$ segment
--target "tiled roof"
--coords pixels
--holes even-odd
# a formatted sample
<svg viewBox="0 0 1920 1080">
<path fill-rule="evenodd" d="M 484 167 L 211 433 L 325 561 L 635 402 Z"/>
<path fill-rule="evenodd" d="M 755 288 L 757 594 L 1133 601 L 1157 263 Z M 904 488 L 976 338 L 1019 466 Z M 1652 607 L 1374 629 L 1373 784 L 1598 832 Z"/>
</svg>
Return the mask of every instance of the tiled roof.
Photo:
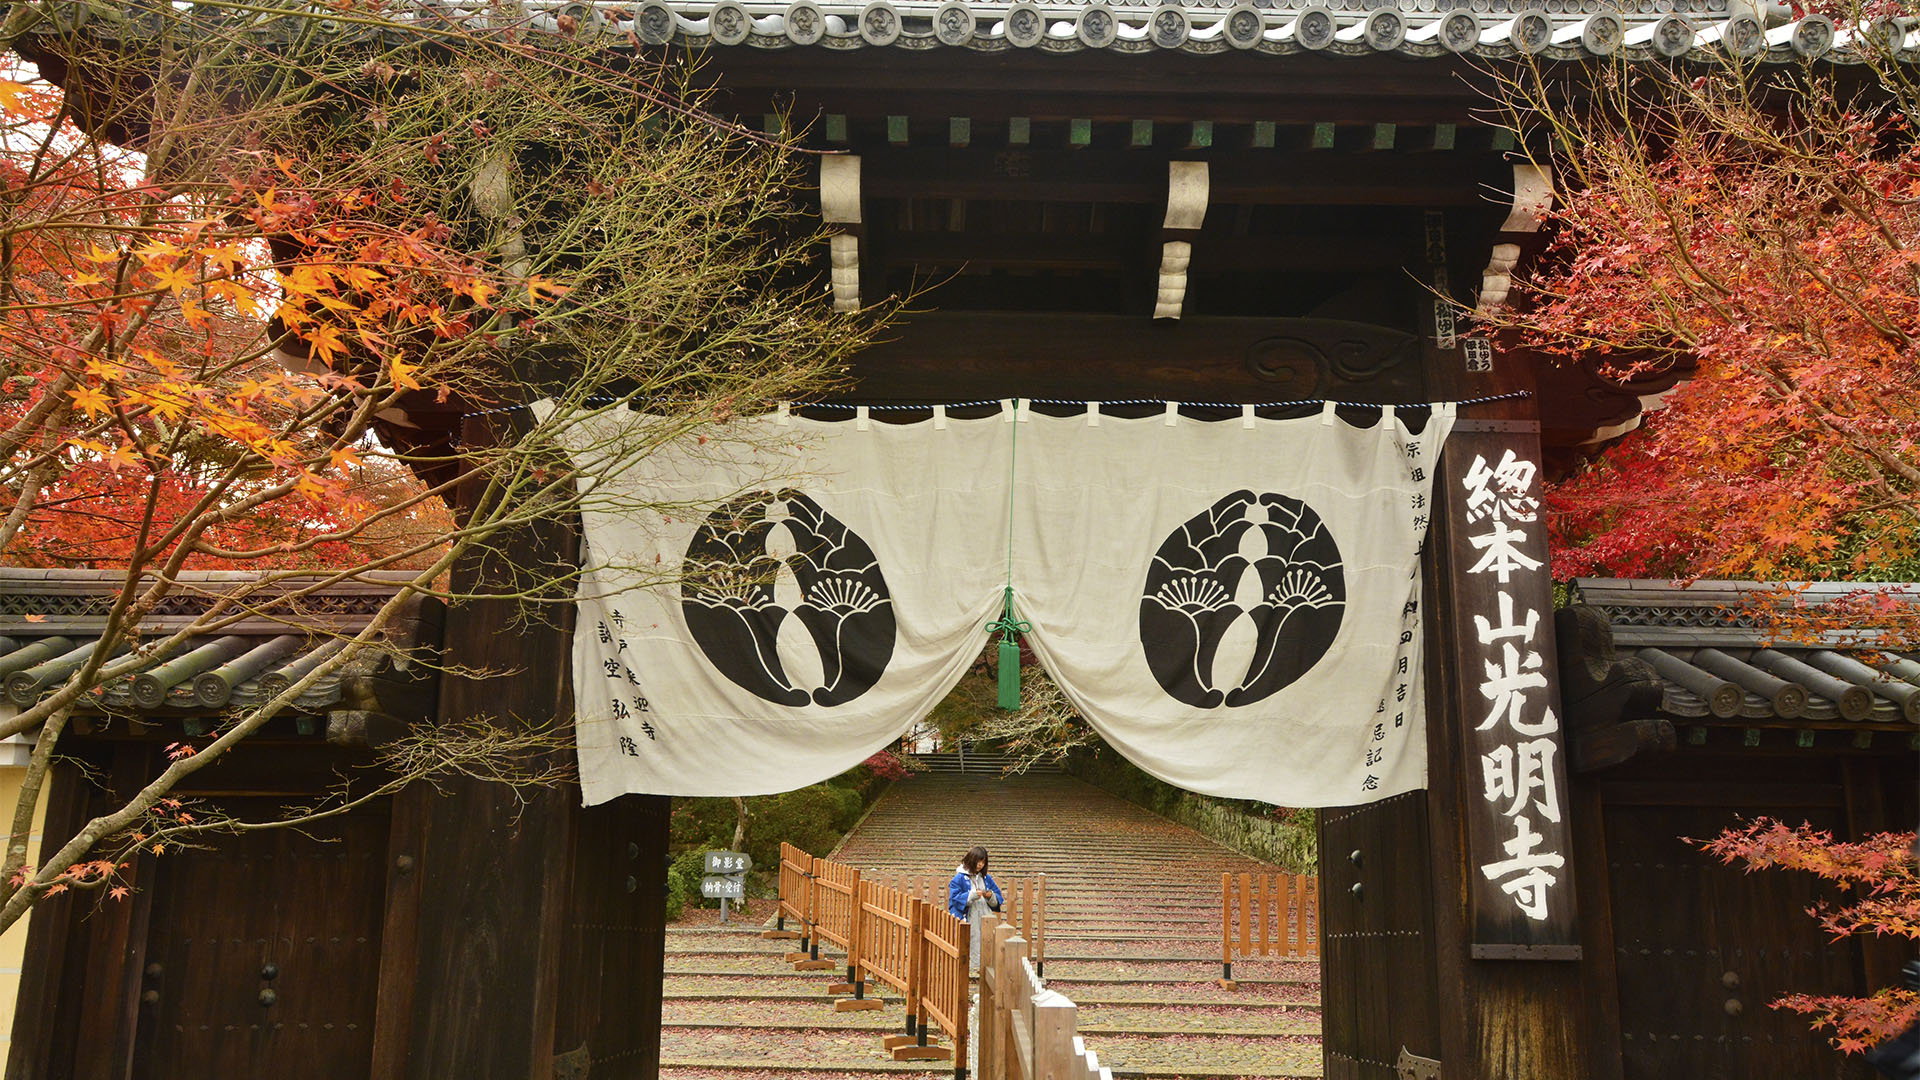
<svg viewBox="0 0 1920 1080">
<path fill-rule="evenodd" d="M 367 575 L 368 580 L 330 585 L 310 596 L 288 601 L 270 593 L 248 595 L 243 618 L 134 674 L 108 685 L 81 706 L 80 712 L 208 713 L 256 705 L 287 688 L 344 647 L 346 638 L 362 630 L 410 573 Z M 0 699 L 15 707 L 31 705 L 65 678 L 93 652 L 123 575 L 112 571 L 27 570 L 0 567 Z M 178 587 L 141 626 L 146 638 L 183 628 L 220 596 L 254 585 L 256 574 L 192 573 L 182 575 Z M 341 703 L 345 681 L 416 645 L 417 618 L 393 622 L 381 648 L 365 650 L 346 666 L 315 682 L 294 704 L 292 711 L 317 715 Z"/>
<path fill-rule="evenodd" d="M 1693 53 L 1722 52 L 1781 63 L 1810 58 L 1857 63 L 1870 35 L 1898 35 L 1902 52 L 1920 51 L 1920 29 L 1892 29 L 1890 24 L 1839 26 L 1820 13 L 1784 21 L 1764 21 L 1742 0 L 1641 0 L 1611 4 L 1588 0 L 1405 0 L 1384 4 L 1372 0 L 1150 3 L 1145 2 L 958 0 L 533 0 L 522 4 L 535 27 L 603 36 L 611 46 L 676 42 L 698 46 L 865 48 L 1076 51 L 1293 54 L 1517 57 L 1531 55 L 1564 60 L 1619 54 L 1634 59 L 1674 59 Z M 134 38 L 156 34 L 164 16 L 134 3 L 116 10 L 76 2 L 51 5 L 57 17 L 40 32 L 55 33 L 81 26 L 96 36 Z M 185 24 L 272 41 L 304 32 L 306 20 L 249 13 L 240 21 L 230 8 L 181 4 Z M 498 7 L 421 3 L 422 19 L 498 18 Z M 321 27 L 344 36 L 378 33 L 363 24 L 323 19 Z M 395 5 L 398 20 L 409 18 L 404 5 Z"/>
<path fill-rule="evenodd" d="M 1920 665 L 1913 654 L 1861 644 L 1872 632 L 1828 636 L 1832 644 L 1769 642 L 1769 631 L 1743 602 L 1783 588 L 1779 583 L 1701 581 L 1687 587 L 1659 581 L 1578 579 L 1574 586 L 1580 601 L 1605 613 L 1617 648 L 1648 663 L 1660 678 L 1663 690 L 1660 712 L 1672 717 L 1724 720 L 1841 721 L 1869 724 L 1920 725 Z M 1841 583 L 1794 587 L 1799 603 L 1812 604 L 1869 589 L 1901 590 L 1897 595 L 1913 597 L 1915 587 Z"/>
</svg>

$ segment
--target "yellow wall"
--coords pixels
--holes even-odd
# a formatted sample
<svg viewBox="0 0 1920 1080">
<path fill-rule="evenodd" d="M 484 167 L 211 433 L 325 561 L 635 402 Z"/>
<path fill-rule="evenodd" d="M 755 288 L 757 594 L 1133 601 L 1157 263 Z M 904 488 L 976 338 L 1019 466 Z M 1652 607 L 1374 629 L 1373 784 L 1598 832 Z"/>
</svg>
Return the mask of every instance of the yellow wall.
<svg viewBox="0 0 1920 1080">
<path fill-rule="evenodd" d="M 28 920 L 22 920 L 0 936 L 0 1062 L 4 1062 L 11 1036 L 27 930 Z M 15 809 L 25 768 L 0 766 L 0 821 L 10 819 Z M 30 864 L 36 859 L 44 807 L 44 797 L 36 811 L 28 858 Z"/>
</svg>

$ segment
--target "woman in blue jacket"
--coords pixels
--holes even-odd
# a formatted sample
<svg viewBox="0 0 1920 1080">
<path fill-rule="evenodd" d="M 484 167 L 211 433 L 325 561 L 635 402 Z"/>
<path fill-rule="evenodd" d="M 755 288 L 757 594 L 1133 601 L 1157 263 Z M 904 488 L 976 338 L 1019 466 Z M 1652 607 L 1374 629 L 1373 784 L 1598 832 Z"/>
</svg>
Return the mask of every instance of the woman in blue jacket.
<svg viewBox="0 0 1920 1080">
<path fill-rule="evenodd" d="M 1004 901 L 1001 891 L 988 872 L 989 854 L 983 846 L 975 846 L 964 855 L 949 885 L 949 913 L 955 917 L 966 920 L 971 930 L 971 965 L 977 969 L 980 963 L 981 951 L 980 923 L 985 913 L 999 911 Z"/>
</svg>

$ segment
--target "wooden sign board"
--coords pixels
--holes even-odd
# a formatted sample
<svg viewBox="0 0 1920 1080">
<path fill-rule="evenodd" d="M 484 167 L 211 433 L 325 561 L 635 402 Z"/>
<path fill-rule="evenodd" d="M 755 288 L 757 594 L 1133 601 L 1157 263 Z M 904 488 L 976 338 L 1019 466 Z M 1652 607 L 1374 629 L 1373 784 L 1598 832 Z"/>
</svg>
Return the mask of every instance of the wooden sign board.
<svg viewBox="0 0 1920 1080">
<path fill-rule="evenodd" d="M 753 864 L 751 858 L 744 853 L 727 851 L 707 851 L 705 855 L 704 873 L 711 875 L 718 874 L 743 874 L 750 870 Z"/>
<path fill-rule="evenodd" d="M 703 877 L 701 884 L 702 896 L 709 899 L 716 898 L 740 900 L 744 898 L 744 877 L 710 875 Z"/>
<path fill-rule="evenodd" d="M 1447 658 L 1458 674 L 1453 715 L 1461 726 L 1461 779 L 1468 837 L 1467 874 L 1473 924 L 1471 955 L 1479 959 L 1579 959 L 1565 760 L 1553 626 L 1553 595 L 1545 520 L 1540 504 L 1539 438 L 1531 423 L 1462 421 L 1448 440 L 1438 481 L 1444 487 L 1446 576 L 1441 586 L 1451 592 Z"/>
</svg>

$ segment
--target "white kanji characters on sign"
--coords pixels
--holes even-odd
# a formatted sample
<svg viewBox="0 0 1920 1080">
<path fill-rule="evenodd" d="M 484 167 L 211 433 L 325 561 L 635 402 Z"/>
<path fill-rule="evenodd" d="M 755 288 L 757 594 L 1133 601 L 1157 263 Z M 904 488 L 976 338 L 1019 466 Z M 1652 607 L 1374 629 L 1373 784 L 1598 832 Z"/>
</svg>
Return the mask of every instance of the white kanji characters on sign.
<svg viewBox="0 0 1920 1080">
<path fill-rule="evenodd" d="M 1518 546 L 1526 542 L 1528 535 L 1525 531 L 1510 529 L 1504 520 L 1495 519 L 1492 532 L 1468 537 L 1473 548 L 1485 550 L 1478 561 L 1467 570 L 1469 574 L 1495 573 L 1501 585 L 1509 584 L 1512 573 L 1539 569 L 1541 562 L 1526 555 Z"/>
<path fill-rule="evenodd" d="M 1489 468 L 1483 456 L 1477 454 L 1462 483 L 1467 490 L 1467 521 L 1474 522 L 1491 518 L 1497 521 L 1532 522 L 1537 519 L 1538 499 L 1530 494 L 1537 468 L 1533 462 L 1519 459 L 1511 449 L 1504 452 L 1499 463 Z"/>
<path fill-rule="evenodd" d="M 1528 817 L 1521 815 L 1512 819 L 1516 829 L 1515 836 L 1502 845 L 1509 859 L 1483 865 L 1480 869 L 1487 879 L 1500 883 L 1501 890 L 1512 897 L 1520 911 L 1531 919 L 1543 922 L 1548 916 L 1547 890 L 1558 882 L 1556 875 L 1550 872 L 1564 867 L 1564 857 L 1558 853 L 1536 851 L 1544 838 L 1532 829 Z"/>
<path fill-rule="evenodd" d="M 1484 660 L 1485 678 L 1479 685 L 1479 693 L 1493 704 L 1490 711 L 1476 730 L 1485 731 L 1504 721 L 1516 728 L 1525 723 L 1526 691 L 1547 686 L 1540 654 L 1531 650 L 1523 652 L 1510 642 L 1502 642 L 1500 660 Z"/>
<path fill-rule="evenodd" d="M 1496 747 L 1481 758 L 1485 801 L 1496 803 L 1506 801 L 1502 814 L 1509 817 L 1536 810 L 1544 819 L 1558 823 L 1562 818 L 1553 766 L 1557 747 L 1551 739 L 1541 738 Z"/>
<path fill-rule="evenodd" d="M 1473 616 L 1479 642 L 1485 645 L 1490 645 L 1507 638 L 1518 638 L 1525 643 L 1532 643 L 1540 618 L 1539 611 L 1528 608 L 1524 621 L 1515 622 L 1513 612 L 1514 604 L 1511 594 L 1501 590 L 1497 599 L 1500 623 L 1496 626 L 1484 615 Z"/>
</svg>

